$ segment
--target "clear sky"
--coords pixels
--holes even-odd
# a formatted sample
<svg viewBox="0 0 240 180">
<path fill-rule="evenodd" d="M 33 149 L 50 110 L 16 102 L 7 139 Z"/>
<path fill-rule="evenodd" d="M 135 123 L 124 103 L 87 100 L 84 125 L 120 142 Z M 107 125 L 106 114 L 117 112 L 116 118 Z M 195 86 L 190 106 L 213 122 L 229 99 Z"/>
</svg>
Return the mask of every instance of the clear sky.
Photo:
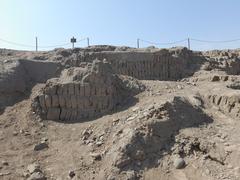
<svg viewBox="0 0 240 180">
<path fill-rule="evenodd" d="M 171 42 L 181 40 L 189 37 L 202 40 L 211 40 L 215 41 L 222 40 L 240 39 L 240 0 L 0 0 L 0 38 L 9 41 L 34 46 L 35 42 L 35 35 L 39 40 L 39 46 L 49 46 L 68 43 L 71 36 L 75 36 L 78 40 L 89 36 L 91 44 L 100 44 L 136 46 L 136 39 L 139 38 L 150 41 L 160 43 Z M 204 43 L 195 41 L 191 41 L 191 48 L 196 49 L 231 48 L 240 48 L 240 41 L 228 43 Z M 0 48 L 25 49 L 34 49 L 34 47 L 26 47 L 9 44 L 0 40 Z M 76 46 L 86 46 L 86 41 L 82 41 Z M 140 46 L 150 46 L 151 44 L 140 42 Z M 160 45 L 157 47 L 168 47 L 171 45 Z M 185 42 L 174 45 L 188 45 Z M 70 45 L 65 47 L 71 47 Z"/>
</svg>

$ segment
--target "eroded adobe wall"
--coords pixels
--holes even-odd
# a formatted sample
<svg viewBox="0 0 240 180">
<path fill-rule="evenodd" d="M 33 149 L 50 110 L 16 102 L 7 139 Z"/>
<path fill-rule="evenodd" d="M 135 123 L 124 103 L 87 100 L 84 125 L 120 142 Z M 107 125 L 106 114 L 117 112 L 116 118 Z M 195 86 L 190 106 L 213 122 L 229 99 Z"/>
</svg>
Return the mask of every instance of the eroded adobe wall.
<svg viewBox="0 0 240 180">
<path fill-rule="evenodd" d="M 208 95 L 207 98 L 209 102 L 213 105 L 217 106 L 220 110 L 226 114 L 230 115 L 231 117 L 238 118 L 240 117 L 240 98 L 239 93 L 231 94 L 216 94 Z"/>
<path fill-rule="evenodd" d="M 228 63 L 226 70 L 227 73 L 233 75 L 239 75 L 240 73 L 240 59 L 236 59 L 234 60 L 229 60 Z"/>
<path fill-rule="evenodd" d="M 235 49 L 237 50 L 216 50 L 203 52 L 204 57 L 205 56 L 209 63 L 210 70 L 213 69 L 220 69 L 225 71 L 230 75 L 239 75 L 240 73 L 240 53 L 239 49 Z"/>
<path fill-rule="evenodd" d="M 61 68 L 61 64 L 56 62 L 42 61 L 20 60 L 6 60 L 4 61 L 0 61 L 0 109 L 4 108 L 9 105 L 13 104 L 24 96 L 25 96 L 27 91 L 31 89 L 31 86 L 37 83 L 44 83 L 50 78 L 57 76 Z"/>
<path fill-rule="evenodd" d="M 186 74 L 187 63 L 188 59 L 180 58 L 182 57 L 172 55 L 167 52 L 161 52 L 157 53 L 139 54 L 133 58 L 126 57 L 128 58 L 121 60 L 115 60 L 117 59 L 111 61 L 114 71 L 119 74 L 128 75 L 134 77 L 138 79 L 145 79 L 150 80 L 154 79 L 161 80 L 175 80 L 183 78 Z M 107 57 L 106 59 L 112 59 L 108 57 Z"/>
<path fill-rule="evenodd" d="M 41 83 L 45 82 L 50 78 L 56 77 L 61 68 L 60 64 L 56 62 L 42 61 L 20 60 L 16 60 L 10 61 L 12 60 L 4 62 L 0 62 L 0 92 L 4 93 L 19 92 L 24 92 L 28 86 L 30 81 L 33 83 Z"/>
<path fill-rule="evenodd" d="M 177 80 L 192 74 L 193 72 L 191 65 L 195 64 L 198 59 L 197 57 L 195 62 L 193 59 L 195 58 L 192 52 L 183 47 L 179 49 L 169 50 L 163 49 L 155 52 L 137 51 L 123 51 L 117 52 L 113 51 L 93 52 L 82 52 L 78 54 L 75 54 L 71 60 L 67 61 L 68 64 L 72 66 L 81 66 L 81 62 L 91 62 L 95 59 L 99 59 L 101 60 L 105 59 L 110 62 L 115 73 L 119 74 L 128 75 L 139 79 L 152 80 L 150 79 L 167 80 Z"/>
<path fill-rule="evenodd" d="M 52 79 L 48 81 L 45 87 L 40 94 L 34 101 L 33 106 L 45 119 L 52 120 L 73 121 L 97 117 L 113 110 L 122 100 L 125 96 L 125 92 L 122 88 L 121 80 L 116 75 L 111 72 L 109 63 L 104 63 L 100 61 L 94 61 L 91 67 L 81 68 L 72 68 L 65 70 L 60 78 L 56 79 Z"/>
<path fill-rule="evenodd" d="M 31 81 L 39 83 L 45 83 L 47 80 L 56 76 L 61 72 L 62 68 L 60 63 L 48 61 L 32 60 L 19 60 L 20 64 L 22 65 L 24 69 L 26 74 Z"/>
<path fill-rule="evenodd" d="M 225 114 L 228 115 L 233 118 L 239 119 L 240 115 L 240 78 L 239 76 L 221 75 L 215 75 L 210 78 L 210 80 L 213 84 L 211 89 L 204 93 L 204 98 L 208 104 L 215 106 L 221 111 Z"/>
<path fill-rule="evenodd" d="M 80 83 L 76 83 L 56 84 L 49 87 L 45 90 L 43 94 L 39 96 L 40 105 L 42 109 L 42 113 L 44 114 L 46 119 L 55 120 L 73 121 L 76 120 L 90 118 L 98 116 L 112 110 L 115 103 L 114 98 L 116 94 L 116 89 L 113 87 L 99 87 L 95 85 L 88 83 L 84 83 L 78 82 Z"/>
</svg>

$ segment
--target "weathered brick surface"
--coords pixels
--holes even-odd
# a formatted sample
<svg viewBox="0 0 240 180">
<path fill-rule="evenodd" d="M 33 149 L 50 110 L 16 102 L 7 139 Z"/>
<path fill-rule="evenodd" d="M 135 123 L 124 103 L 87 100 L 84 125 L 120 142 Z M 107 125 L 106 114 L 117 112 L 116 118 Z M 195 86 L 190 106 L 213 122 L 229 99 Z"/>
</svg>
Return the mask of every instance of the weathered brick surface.
<svg viewBox="0 0 240 180">
<path fill-rule="evenodd" d="M 165 49 L 159 50 L 155 52 L 133 51 L 129 51 L 117 52 L 113 51 L 99 52 L 95 52 L 85 53 L 83 59 L 83 54 L 75 55 L 82 57 L 80 58 L 72 59 L 70 63 L 71 66 L 80 66 L 83 61 L 87 62 L 91 62 L 96 58 L 101 60 L 105 59 L 111 63 L 112 68 L 114 72 L 118 74 L 127 75 L 140 79 L 150 80 L 154 79 L 161 80 L 177 80 L 190 75 L 194 71 L 191 71 L 191 66 L 197 58 L 195 58 L 193 53 L 185 48 L 178 48 L 174 49 Z"/>
<path fill-rule="evenodd" d="M 115 107 L 123 97 L 118 97 L 123 94 L 123 92 L 119 93 L 121 89 L 116 87 L 120 86 L 118 76 L 117 76 L 107 69 L 110 63 L 104 63 L 100 61 L 95 61 L 90 69 L 79 69 L 80 72 L 85 71 L 81 79 L 76 79 L 75 76 L 78 77 L 78 73 L 73 75 L 72 79 L 76 80 L 68 80 L 72 78 L 63 76 L 58 79 L 53 79 L 48 81 L 44 89 L 42 94 L 37 97 L 38 101 L 42 114 L 44 118 L 53 120 L 72 121 L 96 117 L 103 114 L 113 110 Z M 70 76 L 72 69 L 68 69 L 66 73 Z M 64 78 L 68 79 L 66 82 Z"/>
</svg>

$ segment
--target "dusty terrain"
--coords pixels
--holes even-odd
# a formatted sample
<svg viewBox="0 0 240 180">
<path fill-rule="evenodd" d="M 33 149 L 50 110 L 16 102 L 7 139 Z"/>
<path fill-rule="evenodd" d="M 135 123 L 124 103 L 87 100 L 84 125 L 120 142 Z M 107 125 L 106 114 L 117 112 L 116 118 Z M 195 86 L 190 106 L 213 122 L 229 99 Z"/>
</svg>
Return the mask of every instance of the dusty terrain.
<svg viewBox="0 0 240 180">
<path fill-rule="evenodd" d="M 128 101 L 125 95 L 122 104 L 118 104 L 110 111 L 105 112 L 97 117 L 82 119 L 76 119 L 76 121 L 54 120 L 43 118 L 33 107 L 34 102 L 44 88 L 49 87 L 44 83 L 51 78 L 60 78 L 58 69 L 64 69 L 68 66 L 74 67 L 68 58 L 55 58 L 55 51 L 35 53 L 31 52 L 19 52 L 8 50 L 2 50 L 0 61 L 5 64 L 18 59 L 39 59 L 61 63 L 54 76 L 45 76 L 44 80 L 34 81 L 32 78 L 23 91 L 5 91 L 1 94 L 4 101 L 0 115 L 0 179 L 6 180 L 37 179 L 51 179 L 55 180 L 76 179 L 84 180 L 93 179 L 99 180 L 104 179 L 110 180 L 127 179 L 131 180 L 138 179 L 150 180 L 154 179 L 165 180 L 221 180 L 225 179 L 234 180 L 240 179 L 240 141 L 239 137 L 240 119 L 240 69 L 236 64 L 234 69 L 224 66 L 225 60 L 236 58 L 220 52 L 204 52 L 203 56 L 207 58 L 199 64 L 199 68 L 194 70 L 190 76 L 188 71 L 186 76 L 175 80 L 148 80 L 143 78 L 133 79 L 125 77 L 135 87 L 143 86 L 138 93 L 132 94 Z M 238 57 L 237 50 L 231 55 Z M 8 96 L 17 97 L 7 101 Z"/>
</svg>

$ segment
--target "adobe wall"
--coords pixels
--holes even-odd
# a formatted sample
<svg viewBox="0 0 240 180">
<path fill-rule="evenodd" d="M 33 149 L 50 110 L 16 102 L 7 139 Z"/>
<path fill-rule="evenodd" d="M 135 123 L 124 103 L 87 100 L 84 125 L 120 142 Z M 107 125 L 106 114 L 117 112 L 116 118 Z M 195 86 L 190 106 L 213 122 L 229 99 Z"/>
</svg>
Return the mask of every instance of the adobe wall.
<svg viewBox="0 0 240 180">
<path fill-rule="evenodd" d="M 73 56 L 73 58 L 66 62 L 72 66 L 81 66 L 81 62 L 91 62 L 95 59 L 99 59 L 101 60 L 105 59 L 110 62 L 115 73 L 119 74 L 128 75 L 134 77 L 138 79 L 147 80 L 157 79 L 158 80 L 177 80 L 190 75 L 194 72 L 193 71 L 191 66 L 195 63 L 193 59 L 194 56 L 193 53 L 185 48 L 180 49 L 170 50 L 163 49 L 155 52 L 135 51 L 123 51 L 117 52 L 113 51 L 93 52 L 82 52 Z"/>
<path fill-rule="evenodd" d="M 30 60 L 19 60 L 20 64 L 23 66 L 27 76 L 28 76 L 31 81 L 39 83 L 43 83 L 47 81 L 49 79 L 54 77 L 58 74 L 59 74 L 62 68 L 61 67 L 60 63 L 48 61 Z"/>
<path fill-rule="evenodd" d="M 92 84 L 78 82 L 80 83 L 55 84 L 57 86 L 51 87 L 51 91 L 45 91 L 43 95 L 39 96 L 39 101 L 43 111 L 42 112 L 46 115 L 45 119 L 55 120 L 72 121 L 78 119 L 85 119 L 95 117 L 105 113 L 112 110 L 115 104 L 114 99 L 114 95 L 116 95 L 116 89 L 113 87 L 98 87 Z"/>
<path fill-rule="evenodd" d="M 21 60 L 10 60 L 6 61 L 0 61 L 0 109 L 4 108 L 6 106 L 14 104 L 17 101 L 26 94 L 26 92 L 33 84 L 38 83 L 44 83 L 50 78 L 57 76 L 61 68 L 61 67 L 60 63 L 55 62 L 43 61 Z"/>
<path fill-rule="evenodd" d="M 29 81 L 31 81 L 37 83 L 41 83 L 45 82 L 50 78 L 55 77 L 59 72 L 61 68 L 61 67 L 60 63 L 54 62 L 44 61 L 22 60 L 12 60 L 14 61 L 0 62 L 0 92 L 4 92 L 8 93 L 13 92 L 24 92 L 26 89 L 28 85 Z"/>
<path fill-rule="evenodd" d="M 109 63 L 104 63 L 100 61 L 94 61 L 91 67 L 81 68 L 71 68 L 66 70 L 65 69 L 61 76 L 62 77 L 49 80 L 46 85 L 42 92 L 35 100 L 33 106 L 38 113 L 41 114 L 44 119 L 52 120 L 73 121 L 92 118 L 97 117 L 113 110 L 122 100 L 127 92 L 125 92 L 122 86 L 121 80 L 114 74 L 111 72 Z"/>
<path fill-rule="evenodd" d="M 207 96 L 208 101 L 213 105 L 217 106 L 221 112 L 222 111 L 224 113 L 229 115 L 234 118 L 239 118 L 240 114 L 240 99 L 238 91 L 237 93 L 235 93 L 229 94 L 231 93 L 225 94 L 220 94 L 222 93 L 210 95 Z"/>
</svg>

